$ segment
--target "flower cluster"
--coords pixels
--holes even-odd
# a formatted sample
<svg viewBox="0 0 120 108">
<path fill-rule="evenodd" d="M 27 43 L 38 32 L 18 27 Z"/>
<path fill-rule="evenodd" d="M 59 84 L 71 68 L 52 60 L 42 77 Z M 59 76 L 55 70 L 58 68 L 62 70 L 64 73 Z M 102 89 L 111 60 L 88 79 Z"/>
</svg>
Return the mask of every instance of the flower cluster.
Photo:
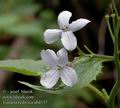
<svg viewBox="0 0 120 108">
<path fill-rule="evenodd" d="M 90 21 L 86 19 L 82 19 L 82 18 L 72 22 L 72 23 L 69 24 L 69 21 L 72 15 L 72 13 L 68 11 L 64 11 L 60 13 L 58 17 L 58 24 L 60 28 L 61 29 L 47 29 L 44 33 L 44 39 L 47 44 L 51 44 L 58 40 L 59 39 L 61 39 L 62 45 L 63 43 L 64 48 L 60 49 L 57 53 L 57 54 L 52 50 L 48 49 L 46 50 L 42 50 L 41 53 L 41 57 L 44 62 L 50 67 L 50 70 L 44 74 L 42 76 L 40 82 L 43 86 L 47 88 L 51 88 L 55 86 L 59 79 L 61 78 L 62 82 L 66 85 L 68 86 L 72 86 L 76 84 L 78 80 L 78 78 L 77 74 L 73 68 L 68 65 L 68 54 L 66 50 L 70 51 L 74 50 L 77 46 L 77 40 L 74 34 L 72 33 L 74 32 L 81 29 L 82 28 L 90 22 Z"/>
</svg>

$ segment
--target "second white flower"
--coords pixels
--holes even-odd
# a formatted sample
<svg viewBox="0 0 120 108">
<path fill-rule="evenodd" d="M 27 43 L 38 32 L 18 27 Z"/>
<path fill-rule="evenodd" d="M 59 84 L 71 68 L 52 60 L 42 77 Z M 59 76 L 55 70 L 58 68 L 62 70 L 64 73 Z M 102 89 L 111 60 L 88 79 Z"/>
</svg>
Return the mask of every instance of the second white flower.
<svg viewBox="0 0 120 108">
<path fill-rule="evenodd" d="M 68 86 L 72 86 L 76 84 L 78 80 L 78 78 L 77 74 L 73 68 L 69 66 L 68 65 L 68 56 L 67 51 L 63 48 L 57 52 L 57 56 L 54 51 L 49 49 L 47 50 L 42 50 L 41 55 L 42 60 L 46 63 L 47 63 L 50 68 L 50 70 L 44 74 L 42 76 L 40 82 L 43 86 L 47 88 L 51 88 L 57 83 L 60 78 L 61 78 L 62 82 L 66 85 Z"/>
</svg>

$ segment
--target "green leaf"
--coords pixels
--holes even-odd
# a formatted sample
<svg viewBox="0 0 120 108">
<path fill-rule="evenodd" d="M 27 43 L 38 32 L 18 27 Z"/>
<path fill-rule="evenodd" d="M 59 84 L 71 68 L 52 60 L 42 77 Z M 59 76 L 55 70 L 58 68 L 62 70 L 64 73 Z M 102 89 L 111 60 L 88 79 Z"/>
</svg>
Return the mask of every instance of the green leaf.
<svg viewBox="0 0 120 108">
<path fill-rule="evenodd" d="M 79 81 L 77 85 L 79 88 L 82 88 L 86 86 L 94 80 L 96 80 L 96 76 L 103 71 L 101 71 L 102 69 L 102 64 L 103 60 L 98 59 L 94 57 L 81 57 L 83 58 L 78 58 L 75 60 L 74 61 L 73 66 L 78 74 L 79 76 Z"/>
<path fill-rule="evenodd" d="M 1 59 L 0 64 L 0 69 L 3 70 L 10 71 L 26 75 L 33 76 L 40 76 L 40 75 L 48 70 L 48 67 L 44 62 L 40 61 L 36 61 L 27 59 L 25 60 L 26 59 L 23 59 L 19 60 L 4 60 L 2 61 Z"/>
<path fill-rule="evenodd" d="M 41 86 L 31 84 L 27 82 L 19 81 L 18 82 L 31 88 L 35 90 L 41 91 L 54 94 L 59 94 L 64 93 L 62 92 L 66 90 L 61 89 L 47 89 Z"/>
<path fill-rule="evenodd" d="M 36 90 L 42 91 L 50 93 L 58 94 L 61 93 L 59 94 L 71 93 L 73 91 L 75 92 L 76 90 L 81 89 L 84 87 L 85 87 L 89 84 L 94 80 L 96 80 L 96 77 L 100 72 L 101 74 L 102 64 L 103 61 L 99 59 L 99 61 L 97 58 L 89 57 L 81 57 L 83 58 L 78 58 L 73 61 L 73 66 L 76 71 L 78 74 L 79 79 L 77 84 L 75 86 L 71 87 L 64 86 L 62 87 L 50 89 L 45 89 L 44 87 L 30 84 L 26 82 L 20 82 L 20 83 L 30 87 L 31 88 L 35 89 Z"/>
</svg>

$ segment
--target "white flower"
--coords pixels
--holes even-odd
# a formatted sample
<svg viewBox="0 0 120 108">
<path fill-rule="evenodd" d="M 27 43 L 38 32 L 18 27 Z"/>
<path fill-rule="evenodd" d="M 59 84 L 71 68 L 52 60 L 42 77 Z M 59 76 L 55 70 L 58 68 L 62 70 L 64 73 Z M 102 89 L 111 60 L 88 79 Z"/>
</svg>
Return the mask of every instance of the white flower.
<svg viewBox="0 0 120 108">
<path fill-rule="evenodd" d="M 88 24 L 90 21 L 86 19 L 81 18 L 77 20 L 72 22 L 72 23 L 69 24 L 69 21 L 72 15 L 72 13 L 68 11 L 64 11 L 60 13 L 58 17 L 58 24 L 60 28 L 61 29 L 47 29 L 44 33 L 44 39 L 47 44 L 51 44 L 59 39 L 61 39 L 62 43 L 67 50 L 71 51 L 75 49 L 77 45 L 77 41 L 76 38 L 73 33 L 74 32 L 79 30 Z"/>
<path fill-rule="evenodd" d="M 45 50 L 42 50 L 41 55 L 42 60 L 49 65 L 50 69 L 50 70 L 41 76 L 41 78 L 40 82 L 43 86 L 47 88 L 51 88 L 57 83 L 60 78 L 61 78 L 62 82 L 66 85 L 68 86 L 72 86 L 76 84 L 78 79 L 77 73 L 75 71 L 72 67 L 68 66 L 68 56 L 67 51 L 64 48 L 60 49 L 57 53 L 56 55 L 54 51 L 49 49 Z"/>
</svg>

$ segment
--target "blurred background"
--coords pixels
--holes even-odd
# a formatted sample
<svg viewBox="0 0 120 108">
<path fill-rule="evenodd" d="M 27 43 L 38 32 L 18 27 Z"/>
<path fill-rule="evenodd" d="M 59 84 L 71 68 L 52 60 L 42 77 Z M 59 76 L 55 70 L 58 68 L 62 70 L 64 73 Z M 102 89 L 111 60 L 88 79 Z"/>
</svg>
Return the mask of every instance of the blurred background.
<svg viewBox="0 0 120 108">
<path fill-rule="evenodd" d="M 110 0 L 0 0 L 0 60 L 9 59 L 22 59 L 20 58 L 29 59 L 33 59 L 35 60 L 40 59 L 40 50 L 50 48 L 57 51 L 61 46 L 61 42 L 57 42 L 51 45 L 47 45 L 44 41 L 43 36 L 44 31 L 49 28 L 58 28 L 57 21 L 57 17 L 60 12 L 64 10 L 71 11 L 73 14 L 70 22 L 79 18 L 85 18 L 91 21 L 85 28 L 75 33 L 77 38 L 79 47 L 85 52 L 88 53 L 83 46 L 86 45 L 95 53 L 103 54 L 112 55 L 113 50 L 113 46 L 111 38 L 108 31 L 106 23 L 104 17 L 105 15 L 110 13 Z M 15 73 L 12 73 L 0 70 L 0 108 L 22 108 L 20 107 L 27 108 L 31 107 L 40 108 L 107 108 L 96 96 L 96 95 L 86 88 L 83 89 L 75 93 L 71 93 L 66 95 L 55 95 L 37 91 L 33 91 L 32 96 L 35 96 L 35 100 L 38 99 L 43 101 L 47 99 L 47 103 L 42 103 L 38 105 L 33 106 L 28 104 L 26 105 L 7 105 L 3 104 L 3 95 L 9 95 L 9 92 L 1 93 L 5 90 L 18 90 L 20 89 L 31 90 L 31 89 L 18 83 L 19 80 L 28 82 L 39 85 L 40 77 L 30 77 Z M 98 77 L 96 82 L 91 82 L 100 89 L 105 88 L 109 93 L 114 83 L 114 69 L 112 61 L 111 63 L 104 63 L 103 73 Z M 78 56 L 78 51 L 76 50 L 70 53 L 70 57 L 71 61 L 74 56 Z M 118 11 L 120 11 L 120 4 L 119 0 L 117 0 L 116 5 L 117 3 Z M 117 102 L 120 103 L 120 96 L 118 96 Z M 31 95 L 30 93 L 25 95 Z M 119 104 L 117 108 L 120 108 Z"/>
</svg>

